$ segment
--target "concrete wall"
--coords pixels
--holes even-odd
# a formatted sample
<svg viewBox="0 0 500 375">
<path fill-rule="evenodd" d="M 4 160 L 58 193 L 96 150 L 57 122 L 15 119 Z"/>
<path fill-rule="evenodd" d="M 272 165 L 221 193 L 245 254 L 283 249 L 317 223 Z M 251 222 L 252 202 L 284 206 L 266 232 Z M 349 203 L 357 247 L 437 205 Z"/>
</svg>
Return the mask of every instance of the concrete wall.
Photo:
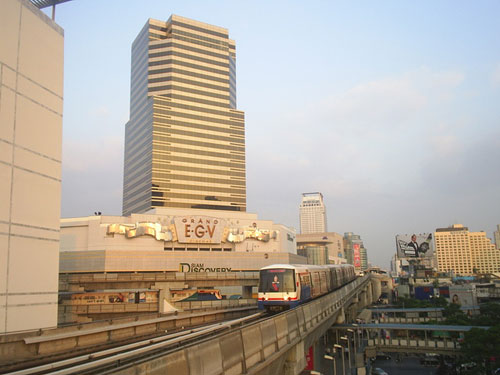
<svg viewBox="0 0 500 375">
<path fill-rule="evenodd" d="M 63 101 L 63 30 L 26 0 L 5 0 L 0 2 L 0 229 L 0 333 L 54 326 L 57 322 L 57 305 L 61 176 L 62 121 Z"/>
</svg>

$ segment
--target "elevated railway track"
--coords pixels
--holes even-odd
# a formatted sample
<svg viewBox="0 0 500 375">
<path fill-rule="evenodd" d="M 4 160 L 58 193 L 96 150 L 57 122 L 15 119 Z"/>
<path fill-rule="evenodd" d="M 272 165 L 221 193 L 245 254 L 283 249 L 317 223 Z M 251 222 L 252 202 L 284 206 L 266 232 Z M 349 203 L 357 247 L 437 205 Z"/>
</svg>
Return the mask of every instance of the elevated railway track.
<svg viewBox="0 0 500 375">
<path fill-rule="evenodd" d="M 129 342 L 123 341 L 116 347 L 99 347 L 90 351 L 91 345 L 86 347 L 85 352 L 73 351 L 71 356 L 64 358 L 56 358 L 56 353 L 48 362 L 38 363 L 33 362 L 23 368 L 1 367 L 0 372 L 17 375 L 26 374 L 145 374 L 166 373 L 190 375 L 199 374 L 299 374 L 305 366 L 305 352 L 334 324 L 343 322 L 351 312 L 374 302 L 380 293 L 380 282 L 367 276 L 357 279 L 343 287 L 316 300 L 280 314 L 263 316 L 261 313 L 255 314 L 252 308 L 240 309 L 238 318 L 235 311 L 229 312 L 219 321 L 205 316 L 190 317 L 193 326 L 186 324 L 188 317 L 169 317 L 169 327 L 164 321 L 151 322 L 151 337 L 144 337 L 138 342 Z M 117 330 L 99 332 L 96 326 L 95 337 L 112 337 L 120 332 L 127 333 L 131 339 L 131 327 L 115 327 Z M 72 341 L 73 337 L 51 337 L 62 345 L 67 340 Z M 27 340 L 34 345 L 39 345 L 35 336 Z"/>
</svg>

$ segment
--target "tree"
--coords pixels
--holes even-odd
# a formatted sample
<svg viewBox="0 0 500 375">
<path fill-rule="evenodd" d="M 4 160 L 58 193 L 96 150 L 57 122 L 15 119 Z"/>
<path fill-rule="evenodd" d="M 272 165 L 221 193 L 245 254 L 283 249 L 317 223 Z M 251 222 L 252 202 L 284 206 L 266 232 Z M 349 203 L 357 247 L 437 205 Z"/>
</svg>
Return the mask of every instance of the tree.
<svg viewBox="0 0 500 375">
<path fill-rule="evenodd" d="M 446 320 L 441 324 L 452 325 L 471 325 L 471 321 L 467 315 L 460 309 L 460 305 L 455 304 L 451 303 L 443 309 L 443 316 Z"/>
<path fill-rule="evenodd" d="M 476 368 L 471 372 L 475 374 L 482 373 L 490 374 L 493 369 L 500 365 L 500 324 L 488 329 L 474 328 L 465 333 L 464 341 L 461 346 L 461 351 L 463 356 L 462 363 L 476 363 Z"/>
<path fill-rule="evenodd" d="M 480 310 L 480 315 L 474 318 L 474 324 L 482 326 L 494 326 L 500 323 L 500 304 L 498 303 L 490 302 L 485 304 L 481 305 Z"/>
</svg>

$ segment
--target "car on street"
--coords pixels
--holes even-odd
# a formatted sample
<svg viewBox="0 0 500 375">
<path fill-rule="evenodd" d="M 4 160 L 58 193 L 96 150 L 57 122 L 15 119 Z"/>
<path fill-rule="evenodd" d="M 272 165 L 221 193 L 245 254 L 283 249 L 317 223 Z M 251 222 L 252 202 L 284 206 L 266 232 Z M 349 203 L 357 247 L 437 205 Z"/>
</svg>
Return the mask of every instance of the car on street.
<svg viewBox="0 0 500 375">
<path fill-rule="evenodd" d="M 383 353 L 381 353 L 376 355 L 375 360 L 391 360 L 391 356 Z"/>
<path fill-rule="evenodd" d="M 388 375 L 388 373 L 383 370 L 384 369 L 378 368 L 372 368 L 371 373 L 371 375 Z"/>
</svg>

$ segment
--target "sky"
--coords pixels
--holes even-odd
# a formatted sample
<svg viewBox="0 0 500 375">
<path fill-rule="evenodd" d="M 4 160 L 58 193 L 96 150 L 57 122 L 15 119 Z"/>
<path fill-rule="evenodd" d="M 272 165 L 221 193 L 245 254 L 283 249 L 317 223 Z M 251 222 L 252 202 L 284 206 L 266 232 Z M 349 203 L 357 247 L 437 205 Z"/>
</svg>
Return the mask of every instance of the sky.
<svg viewBox="0 0 500 375">
<path fill-rule="evenodd" d="M 172 13 L 226 28 L 236 42 L 238 109 L 245 111 L 247 172 L 247 210 L 264 218 L 299 229 L 299 200 L 304 192 L 322 192 L 327 206 L 328 230 L 339 233 L 352 232 L 361 235 L 371 263 L 387 268 L 395 249 L 395 234 L 432 232 L 459 222 L 473 231 L 486 231 L 489 238 L 500 222 L 500 10 L 498 1 L 323 1 L 240 1 L 74 0 L 56 7 L 56 22 L 65 29 L 65 70 L 63 130 L 62 217 L 88 216 L 98 210 L 107 215 L 121 215 L 123 174 L 124 126 L 129 117 L 131 44 L 149 17 L 166 21 Z"/>
</svg>

